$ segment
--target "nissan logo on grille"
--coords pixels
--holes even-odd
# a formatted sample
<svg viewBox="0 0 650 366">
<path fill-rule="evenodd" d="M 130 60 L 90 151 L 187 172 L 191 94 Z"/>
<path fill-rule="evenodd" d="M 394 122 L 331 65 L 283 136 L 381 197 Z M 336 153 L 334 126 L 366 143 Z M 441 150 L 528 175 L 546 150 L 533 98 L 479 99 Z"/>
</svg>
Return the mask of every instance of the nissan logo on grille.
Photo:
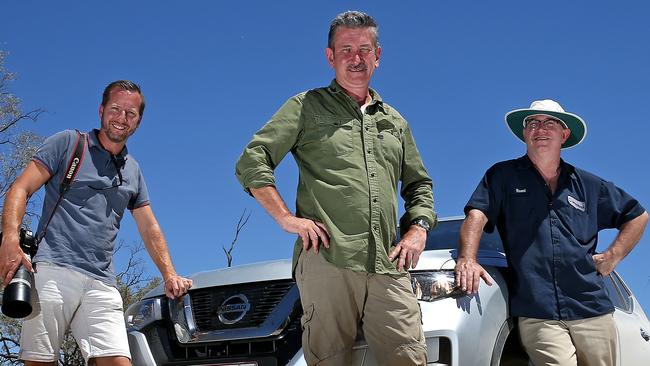
<svg viewBox="0 0 650 366">
<path fill-rule="evenodd" d="M 242 294 L 238 294 L 227 298 L 229 299 L 224 300 L 217 310 L 218 319 L 224 324 L 230 325 L 236 323 L 244 318 L 244 317 L 250 309 L 250 304 L 247 298 Z"/>
</svg>

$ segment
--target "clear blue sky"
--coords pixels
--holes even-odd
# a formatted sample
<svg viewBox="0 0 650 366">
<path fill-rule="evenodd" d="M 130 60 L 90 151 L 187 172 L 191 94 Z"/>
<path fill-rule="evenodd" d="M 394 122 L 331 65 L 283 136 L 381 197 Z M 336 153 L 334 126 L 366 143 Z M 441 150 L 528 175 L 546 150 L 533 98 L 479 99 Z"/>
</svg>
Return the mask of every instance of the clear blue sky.
<svg viewBox="0 0 650 366">
<path fill-rule="evenodd" d="M 349 1 L 60 1 L 8 0 L 0 4 L 0 48 L 10 52 L 6 66 L 20 76 L 11 89 L 23 99 L 24 109 L 41 107 L 46 110 L 37 123 L 24 126 L 44 136 L 69 127 L 88 130 L 99 125 L 97 113 L 102 88 L 110 81 L 125 78 L 141 83 L 148 104 L 141 127 L 127 144 L 145 172 L 154 210 L 166 234 L 177 270 L 185 275 L 227 265 L 221 247 L 230 243 L 239 214 L 246 208 L 253 212 L 233 254 L 235 264 L 290 257 L 294 237 L 281 231 L 259 206 L 242 191 L 234 176 L 234 163 L 249 139 L 287 98 L 309 88 L 327 85 L 334 75 L 323 56 L 329 22 L 339 12 L 350 9 L 365 10 L 379 21 L 382 58 L 371 85 L 409 120 L 425 163 L 433 179 L 437 213 L 442 217 L 462 214 L 462 208 L 484 172 L 493 163 L 523 155 L 524 147 L 505 127 L 502 116 L 511 109 L 527 107 L 533 99 L 552 98 L 587 120 L 588 136 L 582 144 L 562 153 L 567 161 L 613 181 L 650 208 L 647 140 L 650 130 L 646 108 L 650 100 L 650 8 L 644 1 L 475 1 Z M 648 234 L 618 268 L 641 302 L 650 310 L 650 238 Z M 294 161 L 289 155 L 277 171 L 279 190 L 293 208 L 297 176 Z M 126 215 L 120 237 L 130 242 L 139 240 L 131 217 Z M 612 234 L 601 235 L 601 247 L 610 242 Z"/>
</svg>

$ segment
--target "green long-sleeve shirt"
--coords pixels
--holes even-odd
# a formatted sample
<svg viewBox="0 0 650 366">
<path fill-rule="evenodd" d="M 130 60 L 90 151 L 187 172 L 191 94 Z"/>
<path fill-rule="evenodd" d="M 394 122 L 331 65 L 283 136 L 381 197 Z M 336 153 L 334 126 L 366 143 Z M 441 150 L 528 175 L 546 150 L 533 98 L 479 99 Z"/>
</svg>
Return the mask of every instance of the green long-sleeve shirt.
<svg viewBox="0 0 650 366">
<path fill-rule="evenodd" d="M 330 236 L 330 249 L 320 249 L 326 259 L 337 266 L 370 273 L 396 274 L 395 265 L 388 260 L 388 254 L 396 241 L 398 181 L 401 181 L 401 195 L 405 202 L 405 213 L 400 220 L 401 227 L 408 228 L 413 219 L 422 217 L 433 227 L 436 223 L 436 215 L 433 210 L 432 182 L 423 165 L 408 124 L 398 112 L 383 101 L 375 90 L 370 90 L 372 99 L 363 112 L 334 80 L 329 87 L 314 89 L 290 98 L 254 136 L 243 152 L 236 165 L 236 176 L 245 189 L 275 186 L 274 169 L 290 150 L 299 168 L 299 178 L 296 205 L 296 216 L 324 223 Z M 294 266 L 302 247 L 302 241 L 298 237 L 294 251 Z"/>
</svg>

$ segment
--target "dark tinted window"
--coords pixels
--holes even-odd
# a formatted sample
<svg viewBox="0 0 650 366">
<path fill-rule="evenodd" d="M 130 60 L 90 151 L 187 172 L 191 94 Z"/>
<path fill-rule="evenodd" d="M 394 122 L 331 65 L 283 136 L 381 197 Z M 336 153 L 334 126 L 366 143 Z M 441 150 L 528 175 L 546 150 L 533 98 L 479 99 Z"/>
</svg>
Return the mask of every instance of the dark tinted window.
<svg viewBox="0 0 650 366">
<path fill-rule="evenodd" d="M 463 221 L 461 218 L 457 220 L 442 221 L 432 230 L 428 233 L 428 237 L 425 250 L 446 249 L 458 249 L 460 227 Z M 502 252 L 503 248 L 500 238 L 496 230 L 491 233 L 483 233 L 480 244 L 480 249 L 485 250 L 494 250 Z"/>
</svg>

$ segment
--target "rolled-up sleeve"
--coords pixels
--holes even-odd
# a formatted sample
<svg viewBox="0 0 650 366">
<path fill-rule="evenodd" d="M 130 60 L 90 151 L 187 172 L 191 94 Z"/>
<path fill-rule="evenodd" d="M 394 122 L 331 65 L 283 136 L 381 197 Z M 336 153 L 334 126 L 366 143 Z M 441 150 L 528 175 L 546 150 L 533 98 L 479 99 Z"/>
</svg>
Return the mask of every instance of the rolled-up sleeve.
<svg viewBox="0 0 650 366">
<path fill-rule="evenodd" d="M 245 190 L 250 193 L 249 189 L 275 185 L 274 170 L 285 156 L 295 145 L 302 129 L 301 124 L 301 117 L 302 103 L 299 97 L 295 96 L 288 100 L 254 136 L 243 151 L 236 164 L 236 177 Z"/>
<path fill-rule="evenodd" d="M 403 148 L 404 152 L 402 164 L 401 177 L 402 184 L 401 189 L 401 195 L 404 200 L 405 212 L 400 221 L 400 228 L 408 228 L 413 220 L 417 218 L 425 218 L 432 228 L 437 224 L 437 217 L 434 211 L 434 206 L 432 188 L 432 181 L 424 166 L 419 152 L 416 146 L 410 127 L 407 126 L 404 132 L 403 141 Z"/>
</svg>

